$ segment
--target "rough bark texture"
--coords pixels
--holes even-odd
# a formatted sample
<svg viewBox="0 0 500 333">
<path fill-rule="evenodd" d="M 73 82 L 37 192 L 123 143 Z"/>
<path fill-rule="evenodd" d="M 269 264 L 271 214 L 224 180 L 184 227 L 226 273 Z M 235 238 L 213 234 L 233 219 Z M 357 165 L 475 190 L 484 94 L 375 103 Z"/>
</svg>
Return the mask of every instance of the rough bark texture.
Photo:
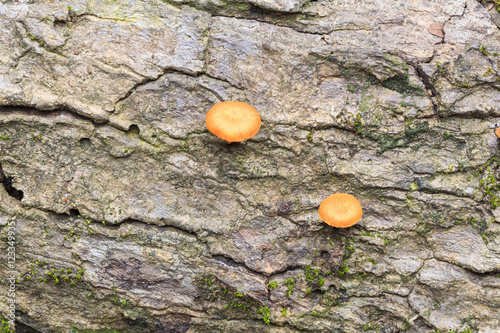
<svg viewBox="0 0 500 333">
<path fill-rule="evenodd" d="M 494 131 L 500 121 L 500 17 L 495 4 L 473 0 L 394 1 L 386 0 L 240 0 L 73 0 L 1 0 L 0 5 L 0 211 L 0 298 L 0 313 L 7 314 L 7 223 L 16 223 L 18 284 L 16 297 L 19 325 L 45 332 L 430 332 L 441 331 L 500 332 L 500 172 L 499 143 Z M 204 115 L 213 104 L 227 100 L 245 101 L 260 111 L 264 125 L 252 140 L 228 145 L 205 130 Z M 359 199 L 365 212 L 360 223 L 348 229 L 334 229 L 321 222 L 316 211 L 322 199 L 335 192 L 351 193 Z"/>
</svg>

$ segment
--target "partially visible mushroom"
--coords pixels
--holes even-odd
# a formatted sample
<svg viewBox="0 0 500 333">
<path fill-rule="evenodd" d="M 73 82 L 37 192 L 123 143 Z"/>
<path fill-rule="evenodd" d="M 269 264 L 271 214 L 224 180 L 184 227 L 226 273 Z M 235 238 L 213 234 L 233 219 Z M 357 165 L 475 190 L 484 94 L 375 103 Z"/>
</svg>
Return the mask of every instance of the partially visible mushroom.
<svg viewBox="0 0 500 333">
<path fill-rule="evenodd" d="M 357 223 L 361 218 L 363 213 L 360 202 L 352 195 L 344 193 L 337 193 L 332 195 L 331 195 L 322 201 L 319 208 L 319 216 L 324 222 L 334 227 L 343 228 L 349 227 Z"/>
<path fill-rule="evenodd" d="M 498 135 L 496 136 L 500 138 L 500 127 L 496 129 L 495 132 L 495 134 Z"/>
<path fill-rule="evenodd" d="M 259 131 L 261 124 L 261 119 L 259 114 L 256 109 L 249 105 L 242 102 L 227 101 L 218 103 L 209 110 L 206 116 L 206 126 L 209 131 L 221 139 L 225 140 L 229 143 L 234 142 L 238 142 L 246 140 L 254 136 Z"/>
</svg>

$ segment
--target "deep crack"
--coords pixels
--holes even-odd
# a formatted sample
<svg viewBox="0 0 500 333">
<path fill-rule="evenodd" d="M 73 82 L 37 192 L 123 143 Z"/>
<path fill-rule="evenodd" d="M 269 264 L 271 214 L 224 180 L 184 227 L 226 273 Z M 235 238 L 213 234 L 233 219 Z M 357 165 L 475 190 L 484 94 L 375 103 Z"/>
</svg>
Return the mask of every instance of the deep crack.
<svg viewBox="0 0 500 333">
<path fill-rule="evenodd" d="M 20 201 L 22 200 L 24 195 L 23 191 L 17 189 L 12 186 L 12 183 L 13 177 L 6 176 L 3 171 L 2 166 L 0 163 L 0 181 L 3 185 L 8 195 Z"/>
<path fill-rule="evenodd" d="M 238 268 L 242 268 L 248 270 L 248 271 L 258 275 L 261 276 L 267 277 L 265 273 L 261 272 L 260 272 L 249 267 L 243 262 L 238 262 L 233 259 L 233 258 L 226 254 L 219 253 L 215 255 L 212 255 L 212 259 L 213 259 L 226 265 L 232 267 Z"/>
</svg>

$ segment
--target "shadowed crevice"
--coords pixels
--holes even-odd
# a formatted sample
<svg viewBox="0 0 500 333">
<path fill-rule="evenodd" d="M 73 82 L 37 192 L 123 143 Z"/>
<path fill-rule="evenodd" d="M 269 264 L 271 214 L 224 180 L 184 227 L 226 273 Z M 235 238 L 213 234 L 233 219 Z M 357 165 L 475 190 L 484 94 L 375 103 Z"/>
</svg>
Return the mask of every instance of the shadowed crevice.
<svg viewBox="0 0 500 333">
<path fill-rule="evenodd" d="M 46 332 L 37 329 L 30 325 L 17 320 L 16 321 L 16 333 L 44 333 Z"/>
<path fill-rule="evenodd" d="M 8 195 L 20 201 L 22 200 L 24 195 L 22 191 L 17 189 L 12 186 L 12 181 L 13 177 L 8 177 L 3 173 L 3 169 L 0 163 L 0 181 L 3 185 Z"/>
</svg>

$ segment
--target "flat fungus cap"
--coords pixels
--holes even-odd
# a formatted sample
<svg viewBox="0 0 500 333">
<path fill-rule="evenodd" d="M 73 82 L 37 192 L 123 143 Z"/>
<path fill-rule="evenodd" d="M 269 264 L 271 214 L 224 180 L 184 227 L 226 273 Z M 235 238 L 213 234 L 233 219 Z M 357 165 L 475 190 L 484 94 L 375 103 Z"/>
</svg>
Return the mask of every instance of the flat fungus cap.
<svg viewBox="0 0 500 333">
<path fill-rule="evenodd" d="M 496 136 L 500 138 L 500 127 L 496 129 L 495 132 L 495 134 L 498 135 Z"/>
<path fill-rule="evenodd" d="M 337 193 L 332 195 L 331 195 L 322 201 L 319 208 L 319 216 L 324 222 L 334 227 L 343 228 L 349 227 L 357 223 L 361 218 L 363 213 L 360 202 L 352 195 L 344 193 Z"/>
<path fill-rule="evenodd" d="M 227 101 L 218 103 L 209 110 L 206 116 L 206 126 L 209 131 L 218 137 L 230 143 L 244 141 L 254 136 L 259 131 L 261 124 L 261 119 L 259 114 L 255 108 L 243 102 Z"/>
</svg>

